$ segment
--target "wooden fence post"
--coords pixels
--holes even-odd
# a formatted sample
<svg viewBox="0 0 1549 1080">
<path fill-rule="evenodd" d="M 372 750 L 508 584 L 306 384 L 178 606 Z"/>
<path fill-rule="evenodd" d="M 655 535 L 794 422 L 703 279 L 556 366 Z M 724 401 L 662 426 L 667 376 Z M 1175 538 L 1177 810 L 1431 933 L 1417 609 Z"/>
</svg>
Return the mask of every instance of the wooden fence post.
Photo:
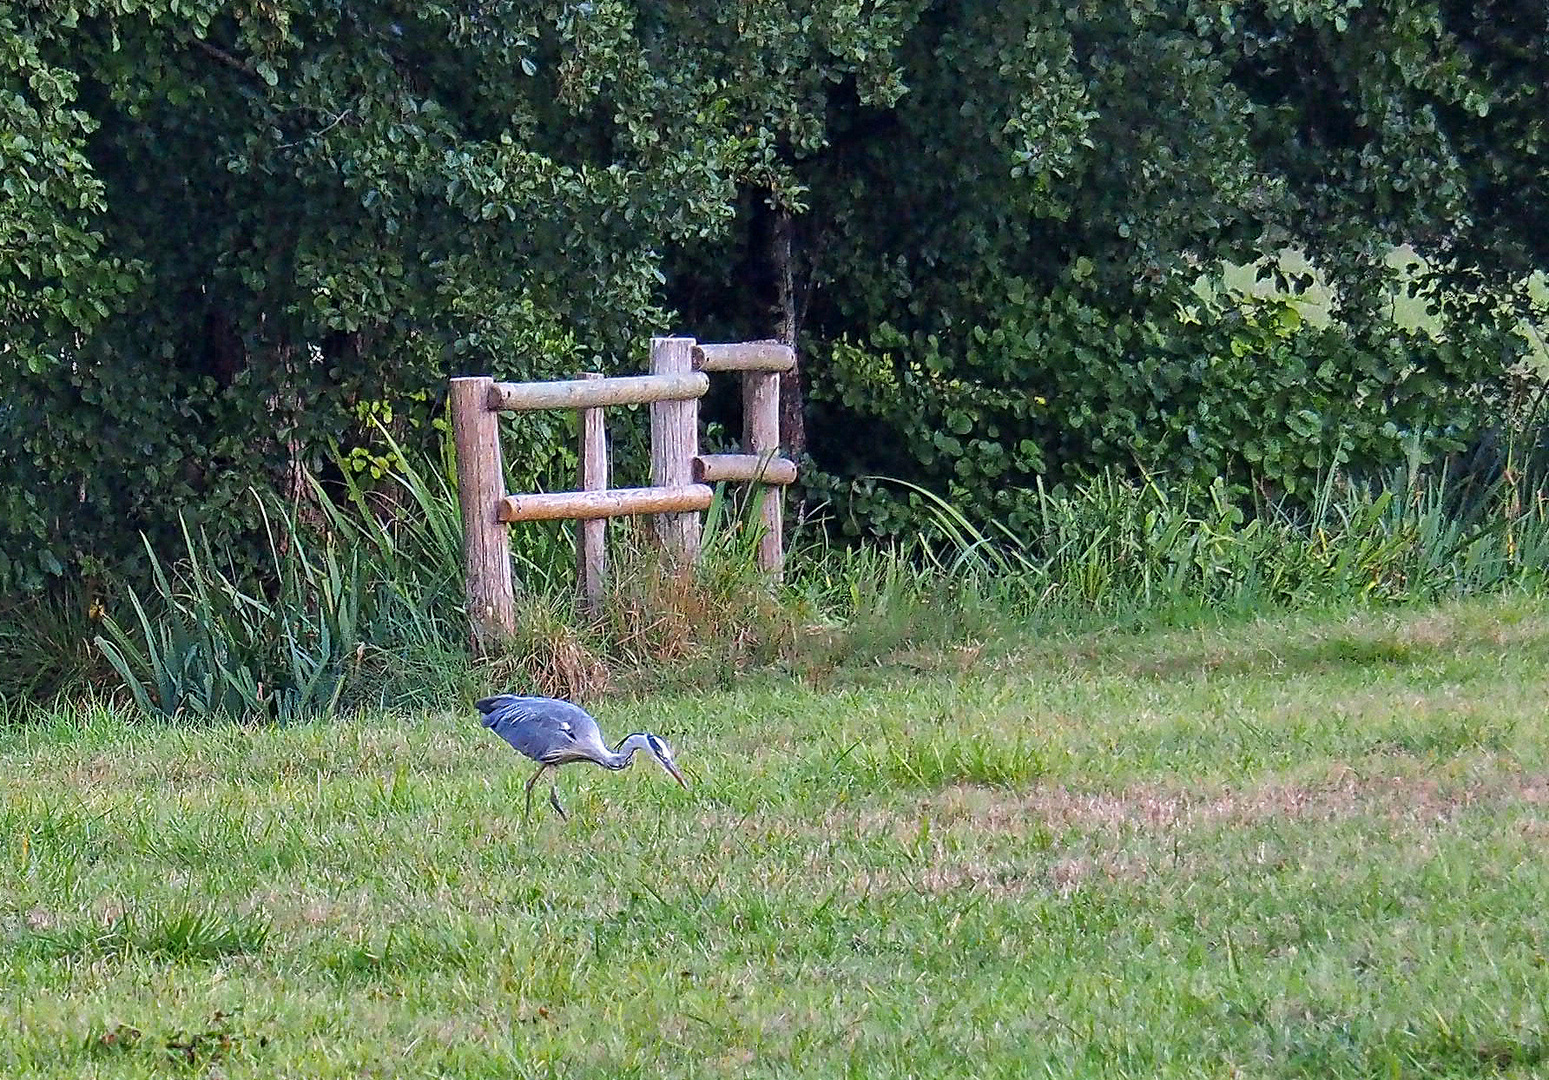
<svg viewBox="0 0 1549 1080">
<path fill-rule="evenodd" d="M 750 371 L 743 372 L 744 449 L 746 453 L 764 458 L 779 455 L 779 429 L 780 375 L 776 371 Z M 763 484 L 761 512 L 763 531 L 759 549 L 759 566 L 775 581 L 781 577 L 783 562 L 783 536 L 782 488 L 776 484 Z"/>
<path fill-rule="evenodd" d="M 603 588 L 606 575 L 606 518 L 581 520 L 578 524 L 578 588 L 585 611 L 596 619 L 602 612 Z M 580 409 L 580 489 L 589 492 L 605 491 L 608 486 L 608 467 L 604 413 L 601 407 Z M 604 377 L 598 373 L 584 373 L 579 377 L 586 380 L 596 380 Z"/>
<path fill-rule="evenodd" d="M 497 506 L 505 494 L 497 413 L 490 408 L 494 380 L 486 377 L 464 377 L 451 379 L 450 399 L 457 460 L 459 498 L 464 531 L 465 591 L 473 651 L 480 656 L 494 651 L 515 632 L 514 595 L 507 527 L 497 519 Z"/>
<path fill-rule="evenodd" d="M 692 462 L 698 452 L 698 399 L 654 402 L 651 406 L 651 486 L 673 488 L 692 484 Z M 698 513 L 660 514 L 656 520 L 657 534 L 672 560 L 681 566 L 692 564 L 699 556 L 701 525 Z M 651 347 L 651 369 L 653 375 L 676 375 L 693 373 L 693 338 L 652 338 Z"/>
</svg>

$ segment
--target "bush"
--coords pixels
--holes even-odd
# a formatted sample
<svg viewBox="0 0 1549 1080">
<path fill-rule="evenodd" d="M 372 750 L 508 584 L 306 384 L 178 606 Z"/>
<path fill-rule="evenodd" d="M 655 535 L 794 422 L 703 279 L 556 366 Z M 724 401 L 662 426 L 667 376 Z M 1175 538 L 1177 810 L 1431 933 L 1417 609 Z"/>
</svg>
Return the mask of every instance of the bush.
<svg viewBox="0 0 1549 1080">
<path fill-rule="evenodd" d="M 1035 482 L 1059 486 L 1110 472 L 1158 478 L 1169 491 L 1204 490 L 1220 479 L 1234 503 L 1251 496 L 1310 507 L 1328 473 L 1381 479 L 1416 455 L 1427 465 L 1464 450 L 1500 419 L 1504 347 L 1494 333 L 1462 331 L 1449 341 L 1379 322 L 1362 329 L 1306 323 L 1293 300 L 1265 299 L 1226 303 L 1203 299 L 1164 318 L 1111 311 L 1089 292 L 1061 288 L 1042 296 L 1015 282 L 995 320 L 950 341 L 929 334 L 903 335 L 884 327 L 863 344 L 841 340 L 813 383 L 813 393 L 833 433 L 821 448 L 835 471 L 806 478 L 810 490 L 846 509 L 851 533 L 897 534 L 914 520 L 908 503 L 877 483 L 844 479 L 872 473 L 901 477 L 940 491 L 958 508 L 1025 532 L 1039 523 L 1040 503 L 1029 495 Z"/>
</svg>

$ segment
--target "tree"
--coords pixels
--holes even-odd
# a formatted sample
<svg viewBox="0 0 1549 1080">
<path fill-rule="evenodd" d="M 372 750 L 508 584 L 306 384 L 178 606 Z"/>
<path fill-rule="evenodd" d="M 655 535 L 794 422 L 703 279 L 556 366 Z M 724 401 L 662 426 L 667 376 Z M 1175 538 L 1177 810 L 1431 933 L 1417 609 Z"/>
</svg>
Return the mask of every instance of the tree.
<svg viewBox="0 0 1549 1080">
<path fill-rule="evenodd" d="M 44 156 L 17 180 L 7 167 L 0 242 L 15 261 L 1 272 L 5 351 L 27 361 L 0 372 L 7 509 L 0 584 L 33 583 L 68 566 L 90 571 L 133 549 L 136 530 L 174 528 L 176 510 L 195 507 L 221 539 L 255 530 L 249 487 L 298 495 L 302 471 L 319 469 L 332 439 L 367 443 L 373 415 L 427 433 L 447 376 L 474 371 L 529 378 L 639 361 L 647 337 L 671 325 L 660 294 L 664 252 L 725 230 L 742 184 L 781 188 L 770 146 L 821 142 L 823 91 L 834 71 L 886 88 L 897 20 L 836 3 L 822 9 L 620 2 L 356 3 L 285 0 L 52 0 L 0 6 L 4 91 L 0 154 Z M 540 474 L 555 442 L 557 418 L 526 420 L 519 466 Z"/>
<path fill-rule="evenodd" d="M 1544 187 L 1545 14 L 1528 4 L 1329 3 L 1127 3 L 930 5 L 898 50 L 906 94 L 879 108 L 839 84 L 830 93 L 828 140 L 793 155 L 792 171 L 810 209 L 796 221 L 798 291 L 810 297 L 802 349 L 816 399 L 808 412 L 820 493 L 850 505 L 860 528 L 892 532 L 910 521 L 906 507 L 854 477 L 878 473 L 926 482 L 981 510 L 1012 514 L 1018 485 L 1118 466 L 1204 481 L 1219 475 L 1296 492 L 1333 464 L 1380 473 L 1417 447 L 1425 457 L 1457 451 L 1498 419 L 1498 382 L 1522 352 L 1511 321 L 1531 310 L 1526 273 L 1547 266 L 1543 201 L 1521 196 Z M 1337 287 L 1334 326 L 1307 324 L 1294 305 L 1217 303 L 1222 263 L 1261 260 L 1273 275 L 1287 246 L 1304 249 Z M 1385 255 L 1403 242 L 1425 255 L 1427 271 L 1410 282 L 1444 322 L 1440 340 L 1394 326 L 1388 316 L 1396 276 Z M 732 292 L 673 294 L 700 322 L 718 312 L 743 325 L 760 317 Z M 742 228 L 757 237 L 759 215 L 747 213 Z"/>
<path fill-rule="evenodd" d="M 926 481 L 992 513 L 1015 514 L 1020 485 L 1118 466 L 1300 490 L 1328 464 L 1378 471 L 1415 446 L 1434 456 L 1465 445 L 1494 420 L 1496 382 L 1518 353 L 1509 322 L 1530 306 L 1524 275 L 1549 264 L 1543 214 L 1546 17 L 1528 5 L 1417 0 L 1079 0 L 1062 6 L 870 0 L 688 4 L 655 0 L 481 0 L 477 3 L 310 0 L 0 0 L 0 482 L 0 588 L 102 567 L 134 552 L 136 531 L 174 528 L 177 510 L 195 510 L 229 548 L 258 533 L 249 488 L 295 495 L 335 442 L 363 463 L 384 452 L 371 421 L 387 417 L 410 444 L 429 441 L 447 375 L 477 371 L 527 378 L 638 364 L 650 333 L 797 337 L 809 399 L 788 398 L 789 421 L 806 418 L 813 494 L 845 498 L 866 530 L 903 528 L 907 509 L 854 479 L 873 472 Z M 1284 303 L 1223 303 L 1216 280 L 1222 261 L 1270 257 L 1289 244 L 1304 248 L 1339 289 L 1336 322 L 1315 327 Z M 1427 259 L 1415 287 L 1443 319 L 1440 340 L 1391 326 L 1386 250 L 1407 241 Z M 542 475 L 559 434 L 557 418 L 524 419 L 517 467 Z"/>
</svg>

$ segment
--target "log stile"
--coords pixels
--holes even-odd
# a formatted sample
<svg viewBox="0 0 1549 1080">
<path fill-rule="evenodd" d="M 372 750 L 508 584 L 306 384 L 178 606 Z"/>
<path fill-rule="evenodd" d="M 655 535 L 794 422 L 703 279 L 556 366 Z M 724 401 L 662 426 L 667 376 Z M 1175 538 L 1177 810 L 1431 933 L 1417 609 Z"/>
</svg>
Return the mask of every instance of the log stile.
<svg viewBox="0 0 1549 1080">
<path fill-rule="evenodd" d="M 515 521 L 579 520 L 577 542 L 578 590 L 588 612 L 600 615 L 606 568 L 605 530 L 608 517 L 642 514 L 657 515 L 657 532 L 672 562 L 684 567 L 698 559 L 701 539 L 700 514 L 710 506 L 715 482 L 750 482 L 764 485 L 759 563 L 773 577 L 779 577 L 783 556 L 781 530 L 781 487 L 796 480 L 796 464 L 779 455 L 778 407 L 780 373 L 794 369 L 794 350 L 774 341 L 699 345 L 693 338 L 667 337 L 651 339 L 651 375 L 607 378 L 588 372 L 573 380 L 533 383 L 498 383 L 487 377 L 453 378 L 450 396 L 464 537 L 467 605 L 475 654 L 492 653 L 515 632 L 515 598 L 506 525 Z M 580 412 L 580 491 L 513 495 L 505 493 L 497 420 L 499 412 L 573 408 Z M 651 488 L 609 489 L 604 407 L 627 404 L 651 405 Z M 698 399 L 708 391 L 708 371 L 742 374 L 744 409 L 744 454 L 698 455 Z"/>
<path fill-rule="evenodd" d="M 705 464 L 696 464 L 697 477 L 758 482 L 764 484 L 759 511 L 762 527 L 759 551 L 759 566 L 772 578 L 779 579 L 783 565 L 783 536 L 782 486 L 795 481 L 796 466 L 779 455 L 779 420 L 780 374 L 794 370 L 795 356 L 793 347 L 776 341 L 697 345 L 693 351 L 693 367 L 700 372 L 738 372 L 742 373 L 744 455 L 725 455 L 753 461 L 716 461 L 701 459 Z"/>
<path fill-rule="evenodd" d="M 498 383 L 487 377 L 453 378 L 450 399 L 457 452 L 459 498 L 463 520 L 467 602 L 473 648 L 478 655 L 492 652 L 515 632 L 515 600 L 506 524 L 519 521 L 579 519 L 577 542 L 578 590 L 588 612 L 600 614 L 606 568 L 605 521 L 607 517 L 637 514 L 665 514 L 681 524 L 665 533 L 673 559 L 683 564 L 698 555 L 698 516 L 712 502 L 712 488 L 693 482 L 691 461 L 697 449 L 697 400 L 708 389 L 708 376 L 691 370 L 692 339 L 664 339 L 682 362 L 664 364 L 656 375 L 609 378 L 589 372 L 574 380 L 534 383 Z M 499 412 L 570 408 L 580 411 L 580 491 L 522 495 L 505 493 L 497 420 Z M 650 403 L 653 419 L 653 488 L 609 490 L 604 406 Z M 676 468 L 658 468 L 658 457 L 669 466 L 672 454 L 683 454 Z M 671 407 L 663 421 L 656 413 L 664 404 Z"/>
</svg>

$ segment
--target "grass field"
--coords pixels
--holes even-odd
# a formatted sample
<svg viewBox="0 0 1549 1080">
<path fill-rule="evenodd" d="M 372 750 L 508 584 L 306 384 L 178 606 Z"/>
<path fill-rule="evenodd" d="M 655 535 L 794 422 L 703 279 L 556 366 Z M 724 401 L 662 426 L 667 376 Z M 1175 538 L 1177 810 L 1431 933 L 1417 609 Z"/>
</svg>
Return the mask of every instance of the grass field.
<svg viewBox="0 0 1549 1080">
<path fill-rule="evenodd" d="M 609 737 L 646 727 L 671 737 L 695 786 L 685 793 L 646 760 L 620 776 L 576 765 L 561 776 L 571 823 L 543 814 L 524 827 L 519 800 L 530 769 L 451 701 L 445 711 L 288 729 L 182 731 L 89 715 L 0 733 L 0 1076 L 765 1077 L 1525 1077 L 1549 1074 L 1549 604 L 1513 598 L 1392 614 L 1300 616 L 1220 627 L 1105 634 L 895 657 L 813 688 L 765 677 L 703 698 L 604 702 L 598 710 Z"/>
</svg>

